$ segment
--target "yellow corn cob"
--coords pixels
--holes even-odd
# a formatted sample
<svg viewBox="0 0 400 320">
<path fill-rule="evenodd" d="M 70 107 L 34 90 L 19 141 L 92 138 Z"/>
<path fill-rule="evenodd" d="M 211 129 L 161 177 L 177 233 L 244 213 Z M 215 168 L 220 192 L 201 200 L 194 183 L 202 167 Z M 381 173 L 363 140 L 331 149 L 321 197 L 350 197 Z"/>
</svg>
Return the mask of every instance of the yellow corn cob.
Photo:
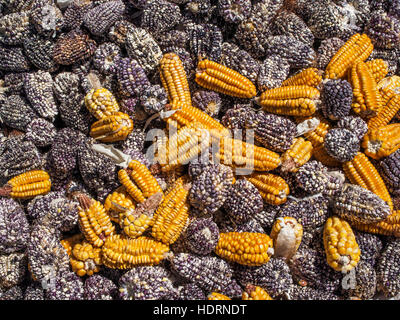
<svg viewBox="0 0 400 320">
<path fill-rule="evenodd" d="M 388 73 L 388 63 L 385 61 L 381 59 L 372 59 L 374 60 L 367 61 L 366 64 L 367 67 L 375 80 L 376 84 L 380 81 L 384 78 L 385 78 Z"/>
<path fill-rule="evenodd" d="M 180 128 L 184 126 L 187 126 L 194 122 L 198 122 L 199 123 L 209 130 L 212 137 L 220 138 L 221 137 L 230 135 L 230 130 L 226 128 L 218 121 L 199 109 L 190 105 L 186 105 L 182 103 L 175 99 L 171 104 L 166 106 L 166 110 L 176 110 L 176 112 L 171 115 L 167 118 L 164 119 L 170 124 L 176 122 L 175 127 Z"/>
<path fill-rule="evenodd" d="M 353 97 L 352 108 L 354 112 L 358 114 L 362 117 L 373 117 L 378 114 L 383 105 L 382 104 L 381 97 L 378 89 L 377 84 L 371 73 L 364 62 L 359 62 L 354 64 L 351 70 L 351 82 L 353 89 Z"/>
<path fill-rule="evenodd" d="M 250 144 L 238 139 L 234 139 L 227 137 L 225 137 L 219 140 L 219 150 L 216 156 L 221 163 L 235 168 L 241 168 L 259 171 L 269 171 L 278 167 L 281 163 L 280 159 L 278 154 L 267 149 Z"/>
<path fill-rule="evenodd" d="M 90 243 L 84 242 L 82 243 L 78 243 L 73 247 L 72 254 L 70 258 L 70 262 L 72 269 L 77 275 L 82 277 L 86 275 L 90 276 L 100 271 L 100 267 L 102 263 L 101 260 L 101 248 L 94 248 Z"/>
<path fill-rule="evenodd" d="M 95 139 L 104 142 L 113 142 L 125 140 L 128 135 L 132 132 L 133 128 L 133 122 L 127 114 L 120 112 L 116 112 L 99 120 L 92 124 L 90 132 L 90 136 Z"/>
<path fill-rule="evenodd" d="M 195 81 L 201 86 L 211 90 L 235 97 L 242 98 L 253 98 L 257 94 L 255 85 L 248 79 L 237 72 L 227 67 L 206 59 L 199 62 L 197 68 Z"/>
<path fill-rule="evenodd" d="M 307 68 L 283 81 L 282 85 L 280 86 L 299 86 L 303 85 L 310 86 L 315 88 L 320 84 L 322 80 L 321 71 L 316 68 Z"/>
<path fill-rule="evenodd" d="M 242 300 L 273 300 L 267 292 L 262 288 L 261 287 L 250 284 L 248 284 L 247 286 L 246 284 L 245 290 L 242 295 Z"/>
<path fill-rule="evenodd" d="M 273 241 L 268 235 L 260 233 L 242 232 L 229 232 L 227 233 L 221 233 L 219 240 L 215 249 L 215 253 L 222 258 L 232 262 L 238 263 L 242 265 L 253 266 L 259 266 L 268 262 L 273 252 Z"/>
<path fill-rule="evenodd" d="M 361 35 L 357 33 L 350 37 L 348 41 L 341 47 L 333 57 L 329 63 L 326 69 L 324 77 L 326 79 L 335 79 L 342 78 L 355 62 L 362 61 L 366 60 L 373 50 L 373 46 L 371 41 L 369 37 L 365 34 Z"/>
<path fill-rule="evenodd" d="M 143 202 L 147 198 L 153 194 L 159 192 L 163 193 L 161 188 L 157 181 L 153 176 L 146 166 L 142 164 L 136 160 L 132 160 L 129 164 L 127 169 L 123 169 L 119 170 L 118 175 L 119 180 L 131 197 L 137 202 Z"/>
<path fill-rule="evenodd" d="M 80 228 L 83 234 L 88 242 L 96 247 L 101 247 L 104 243 L 105 239 L 113 234 L 115 230 L 109 216 L 107 215 L 103 206 L 99 201 L 92 199 L 88 196 L 82 193 L 80 193 L 76 196 L 80 204 L 78 215 L 78 220 Z"/>
<path fill-rule="evenodd" d="M 321 144 L 313 148 L 312 154 L 315 159 L 319 161 L 326 166 L 331 167 L 336 167 L 341 166 L 341 163 L 335 159 L 333 158 L 327 153 L 325 148 L 323 144 Z"/>
<path fill-rule="evenodd" d="M 165 258 L 169 248 L 167 245 L 144 236 L 134 239 L 125 238 L 119 235 L 114 235 L 107 238 L 102 249 L 102 259 L 105 266 L 115 269 L 130 269 L 137 266 L 150 265 L 157 265 Z"/>
<path fill-rule="evenodd" d="M 369 160 L 365 154 L 359 151 L 352 161 L 347 162 L 343 163 L 343 169 L 347 178 L 349 179 L 351 183 L 356 184 L 375 193 L 381 198 L 393 209 L 393 203 L 387 188 L 377 170 Z"/>
<path fill-rule="evenodd" d="M 260 97 L 256 98 L 256 102 L 263 107 L 264 110 L 268 112 L 282 115 L 295 116 L 308 116 L 315 113 L 318 100 L 320 96 L 320 92 L 316 88 L 304 85 L 295 86 L 285 86 L 264 91 Z"/>
<path fill-rule="evenodd" d="M 400 210 L 395 210 L 385 219 L 381 221 L 374 223 L 367 224 L 355 223 L 351 223 L 352 227 L 356 229 L 364 232 L 382 235 L 400 237 Z"/>
<path fill-rule="evenodd" d="M 285 180 L 279 176 L 267 173 L 255 173 L 245 178 L 249 181 L 257 188 L 261 195 L 264 200 L 268 203 L 274 205 L 279 205 L 285 203 L 289 194 L 289 187 Z"/>
<path fill-rule="evenodd" d="M 90 113 L 97 119 L 99 120 L 109 116 L 114 113 L 119 111 L 119 106 L 113 94 L 108 90 L 104 88 L 100 88 L 98 89 L 92 89 L 86 94 L 85 99 L 85 104 Z"/>
<path fill-rule="evenodd" d="M 153 221 L 153 216 L 155 211 L 159 205 L 163 197 L 162 193 L 156 193 L 152 195 L 142 203 L 138 204 L 137 208 L 126 208 L 120 215 L 120 225 L 124 233 L 130 238 L 135 238 L 141 235 L 146 231 L 148 227 L 152 225 Z"/>
<path fill-rule="evenodd" d="M 183 179 L 182 178 L 171 188 L 158 208 L 153 218 L 152 235 L 155 239 L 169 245 L 175 242 L 181 234 L 189 219 L 189 204 L 187 203 L 187 199 L 190 188 L 190 184 L 182 184 Z"/>
<path fill-rule="evenodd" d="M 370 130 L 368 132 L 364 137 L 362 142 L 362 146 L 365 150 L 365 154 L 370 157 L 377 160 L 387 156 L 394 152 L 400 148 L 400 123 L 394 123 L 382 127 Z"/>
<path fill-rule="evenodd" d="M 282 165 L 281 166 L 281 172 L 297 172 L 300 167 L 306 163 L 310 159 L 312 155 L 313 147 L 310 141 L 307 141 L 300 137 L 299 138 L 295 138 L 293 143 L 289 149 L 281 156 Z"/>
<path fill-rule="evenodd" d="M 356 241 L 355 236 L 349 224 L 345 221 L 336 216 L 328 218 L 325 224 L 323 236 L 324 247 L 328 264 L 336 271 L 347 272 L 354 268 L 358 264 L 360 257 L 360 249 Z"/>
<path fill-rule="evenodd" d="M 386 105 L 391 98 L 396 94 L 400 94 L 400 77 L 395 75 L 396 76 L 387 77 L 378 82 L 377 87 L 381 95 L 382 105 Z"/>
<path fill-rule="evenodd" d="M 182 104 L 191 106 L 191 100 L 189 86 L 184 68 L 179 56 L 174 53 L 166 53 L 163 57 L 160 62 L 160 76 L 162 84 L 164 88 L 167 93 L 169 102 L 171 103 L 176 100 L 181 102 Z"/>
<path fill-rule="evenodd" d="M 82 242 L 83 238 L 83 235 L 80 233 L 64 239 L 60 241 L 61 244 L 67 252 L 69 256 L 71 256 L 73 248 L 77 243 Z"/>
<path fill-rule="evenodd" d="M 400 95 L 394 94 L 393 95 L 376 116 L 368 120 L 368 129 L 370 130 L 379 128 L 385 126 L 394 118 L 396 114 L 400 109 Z"/>
<path fill-rule="evenodd" d="M 124 211 L 114 205 L 113 203 L 115 203 L 122 207 L 135 209 L 135 206 L 134 201 L 130 195 L 129 195 L 124 186 L 122 186 L 117 188 L 114 192 L 110 193 L 105 200 L 104 207 L 111 220 L 115 222 L 119 223 L 119 214 Z"/>
<path fill-rule="evenodd" d="M 164 172 L 170 171 L 188 163 L 195 158 L 197 158 L 203 151 L 207 150 L 211 144 L 211 138 L 208 130 L 204 128 L 201 124 L 195 122 L 178 130 L 175 134 L 160 145 L 157 151 L 157 156 L 158 162 L 161 166 L 161 170 Z"/>
<path fill-rule="evenodd" d="M 303 228 L 301 224 L 297 222 L 296 218 L 288 217 L 280 217 L 276 219 L 276 220 L 272 228 L 270 236 L 274 243 L 274 256 L 286 257 L 286 259 L 290 259 L 296 252 L 299 247 L 302 240 Z"/>
<path fill-rule="evenodd" d="M 13 198 L 20 199 L 29 199 L 34 197 L 38 195 L 42 195 L 46 194 L 50 191 L 51 187 L 51 183 L 49 174 L 45 171 L 41 170 L 32 170 L 21 174 L 9 180 L 6 185 L 0 188 L 0 196 L 9 196 Z"/>
<path fill-rule="evenodd" d="M 231 300 L 231 298 L 227 297 L 227 296 L 217 292 L 213 292 L 211 293 L 207 296 L 208 301 L 209 300 Z"/>
</svg>

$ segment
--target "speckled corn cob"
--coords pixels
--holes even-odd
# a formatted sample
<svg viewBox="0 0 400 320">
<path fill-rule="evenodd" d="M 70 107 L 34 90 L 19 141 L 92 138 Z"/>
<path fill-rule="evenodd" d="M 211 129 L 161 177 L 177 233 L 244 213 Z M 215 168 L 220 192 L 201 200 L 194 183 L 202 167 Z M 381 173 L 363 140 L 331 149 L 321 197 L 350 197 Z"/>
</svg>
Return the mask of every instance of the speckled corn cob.
<svg viewBox="0 0 400 320">
<path fill-rule="evenodd" d="M 378 89 L 377 84 L 367 66 L 365 62 L 359 62 L 354 64 L 350 72 L 350 76 L 351 82 L 353 89 L 353 99 L 352 108 L 354 112 L 358 114 L 362 117 L 373 117 L 379 112 L 383 105 L 382 104 L 381 97 Z"/>
<path fill-rule="evenodd" d="M 134 239 L 125 238 L 119 235 L 114 235 L 107 238 L 102 249 L 103 264 L 108 267 L 114 269 L 130 269 L 137 266 L 152 265 L 156 265 L 160 263 L 160 261 L 164 259 L 165 255 L 169 250 L 168 246 L 162 243 L 146 237 L 141 237 Z"/>
<path fill-rule="evenodd" d="M 282 86 L 299 86 L 303 85 L 310 86 L 315 88 L 320 84 L 322 80 L 321 73 L 317 68 L 307 68 L 283 81 Z"/>
<path fill-rule="evenodd" d="M 287 199 L 287 195 L 289 194 L 289 187 L 285 180 L 279 176 L 267 173 L 254 173 L 246 178 L 246 179 L 252 183 L 256 187 L 260 193 L 263 199 L 268 203 L 274 205 L 279 205 L 285 203 Z"/>
<path fill-rule="evenodd" d="M 102 264 L 101 259 L 101 249 L 93 247 L 92 245 L 86 242 L 82 242 L 84 243 L 79 243 L 74 246 L 72 252 L 72 256 L 70 256 L 70 262 L 72 270 L 79 276 L 82 277 L 86 275 L 90 276 L 100 271 L 100 265 Z"/>
<path fill-rule="evenodd" d="M 307 141 L 300 137 L 295 139 L 289 150 L 286 151 L 281 157 L 282 164 L 281 169 L 282 172 L 295 172 L 311 158 L 313 150 L 312 142 Z"/>
<path fill-rule="evenodd" d="M 33 170 L 21 174 L 9 180 L 6 185 L 0 188 L 0 196 L 9 196 L 13 198 L 24 199 L 34 198 L 34 197 L 39 195 L 43 195 L 49 192 L 51 187 L 51 183 L 49 174 L 45 171 L 41 170 Z"/>
<path fill-rule="evenodd" d="M 364 153 L 358 152 L 352 161 L 347 162 L 343 164 L 343 169 L 347 178 L 354 184 L 360 185 L 360 186 L 373 192 L 383 199 L 389 205 L 392 210 L 393 208 L 392 199 L 384 182 L 377 170 Z"/>
<path fill-rule="evenodd" d="M 360 258 L 360 250 L 355 238 L 354 234 L 349 224 L 345 221 L 335 216 L 328 218 L 325 224 L 323 236 L 324 247 L 328 264 L 336 271 L 346 272 L 349 271 L 357 265 Z"/>
<path fill-rule="evenodd" d="M 303 228 L 301 224 L 297 222 L 296 218 L 290 217 L 278 217 L 275 221 L 271 231 L 270 236 L 274 243 L 274 256 L 281 257 L 286 257 L 284 258 L 289 259 L 294 255 L 301 244 L 303 232 Z"/>
<path fill-rule="evenodd" d="M 126 190 L 124 186 L 120 186 L 122 187 L 117 188 L 114 192 L 110 193 L 105 200 L 104 207 L 111 220 L 115 222 L 119 223 L 119 214 L 125 211 L 118 207 L 114 205 L 116 204 L 122 207 L 135 209 L 134 201 Z"/>
<path fill-rule="evenodd" d="M 382 108 L 376 116 L 369 119 L 368 124 L 368 128 L 369 130 L 376 129 L 382 127 L 386 125 L 393 119 L 400 109 L 400 95 L 394 94 L 393 95 Z"/>
<path fill-rule="evenodd" d="M 197 108 L 190 105 L 186 105 L 178 100 L 174 100 L 171 104 L 167 106 L 167 109 L 172 110 L 170 111 L 177 110 L 173 114 L 165 119 L 169 124 L 175 122 L 174 126 L 180 128 L 183 126 L 189 125 L 194 122 L 198 122 L 199 123 L 209 130 L 211 135 L 218 138 L 230 135 L 230 131 L 226 128 L 219 122 L 210 116 L 206 113 Z"/>
<path fill-rule="evenodd" d="M 246 285 L 245 290 L 242 295 L 242 300 L 273 300 L 267 292 L 267 291 L 260 287 L 261 286 L 256 286 L 251 284 L 247 284 L 249 285 Z"/>
<path fill-rule="evenodd" d="M 387 156 L 391 154 L 400 148 L 400 123 L 395 123 L 373 129 L 368 131 L 368 132 L 364 137 L 361 145 L 364 149 L 366 155 L 372 158 L 377 160 Z"/>
<path fill-rule="evenodd" d="M 313 149 L 312 154 L 315 159 L 319 161 L 323 164 L 329 167 L 337 167 L 341 165 L 341 163 L 329 155 L 324 147 L 324 145 L 318 145 L 317 147 L 313 147 Z"/>
<path fill-rule="evenodd" d="M 162 193 L 162 189 L 158 183 L 151 173 L 145 165 L 136 160 L 132 160 L 129 164 L 127 169 L 121 169 L 118 173 L 119 180 L 122 185 L 126 188 L 126 190 L 133 199 L 138 202 L 143 202 L 145 199 L 158 192 Z"/>
<path fill-rule="evenodd" d="M 352 227 L 358 230 L 363 231 L 369 233 L 382 235 L 387 236 L 391 236 L 400 237 L 400 210 L 394 210 L 385 220 L 374 223 L 367 223 L 369 224 L 361 223 L 352 223 Z"/>
<path fill-rule="evenodd" d="M 133 122 L 127 114 L 120 112 L 116 112 L 111 115 L 103 118 L 99 120 L 92 124 L 90 132 L 90 136 L 97 140 L 104 142 L 112 142 L 121 141 L 125 140 L 128 135 L 132 132 L 133 128 Z"/>
<path fill-rule="evenodd" d="M 156 239 L 168 245 L 174 243 L 178 238 L 182 232 L 188 221 L 189 213 L 189 205 L 187 201 L 188 196 L 191 185 L 189 184 L 183 184 L 184 178 L 177 180 L 174 187 L 167 193 L 163 201 L 159 206 L 155 214 L 153 219 L 152 236 Z"/>
<path fill-rule="evenodd" d="M 351 184 L 345 184 L 340 191 L 337 192 L 333 197 L 331 206 L 334 214 L 337 215 L 351 223 L 359 223 L 363 224 L 374 223 L 385 220 L 391 213 L 391 210 L 387 203 L 374 193 L 360 186 Z"/>
<path fill-rule="evenodd" d="M 237 72 L 213 61 L 212 61 L 206 59 L 199 62 L 197 68 L 195 81 L 201 86 L 211 90 L 235 97 L 242 98 L 253 98 L 256 94 L 256 88 L 251 81 Z"/>
<path fill-rule="evenodd" d="M 242 265 L 253 266 L 259 266 L 268 262 L 273 252 L 273 241 L 268 235 L 260 233 L 238 232 L 229 232 L 227 233 L 221 233 L 218 243 L 215 249 L 215 253 L 222 258 L 232 262 L 238 263 Z"/>
<path fill-rule="evenodd" d="M 350 37 L 348 41 L 341 47 L 333 57 L 326 68 L 324 78 L 335 79 L 342 78 L 345 74 L 349 68 L 351 68 L 354 63 L 358 61 L 364 61 L 371 53 L 373 49 L 372 42 L 366 34 L 361 35 L 357 33 Z"/>
<path fill-rule="evenodd" d="M 119 106 L 114 96 L 110 91 L 105 88 L 100 87 L 102 88 L 92 89 L 86 94 L 85 99 L 85 104 L 90 113 L 98 120 L 106 117 L 111 115 L 115 112 L 119 112 Z"/>
<path fill-rule="evenodd" d="M 213 292 L 211 293 L 207 296 L 207 300 L 233 300 L 227 296 L 217 292 Z"/>
<path fill-rule="evenodd" d="M 383 79 L 384 78 L 385 78 L 388 73 L 388 63 L 385 61 L 381 59 L 375 59 L 368 61 L 365 63 L 370 72 L 377 83 Z"/>
<path fill-rule="evenodd" d="M 267 149 L 250 144 L 238 139 L 234 139 L 227 137 L 220 140 L 218 153 L 216 155 L 221 162 L 223 164 L 238 168 L 242 167 L 247 168 L 252 168 L 256 171 L 269 171 L 278 167 L 281 163 L 278 154 Z"/>
<path fill-rule="evenodd" d="M 85 194 L 80 193 L 76 196 L 80 204 L 78 215 L 80 216 L 78 220 L 80 228 L 85 237 L 88 242 L 96 247 L 101 247 L 104 243 L 107 237 L 113 235 L 115 229 L 108 215 L 107 215 L 103 206 L 100 202 L 91 198 Z"/>
<path fill-rule="evenodd" d="M 140 236 L 146 231 L 149 226 L 153 224 L 153 215 L 162 200 L 163 194 L 159 192 L 152 195 L 143 202 L 137 205 L 136 210 L 134 207 L 130 208 L 126 208 L 126 210 L 120 214 L 119 222 L 121 227 L 126 235 L 130 238 L 135 238 Z"/>
<path fill-rule="evenodd" d="M 183 105 L 187 105 L 191 106 L 191 99 L 188 81 L 186 75 L 182 62 L 179 57 L 179 56 L 174 53 L 166 53 L 161 60 L 159 69 L 161 81 L 164 88 L 167 93 L 169 102 L 171 103 L 175 100 L 180 101 Z"/>
<path fill-rule="evenodd" d="M 210 146 L 211 140 L 207 129 L 206 129 L 200 124 L 195 122 L 181 128 L 171 137 L 161 144 L 157 151 L 157 157 L 162 169 L 164 172 L 172 170 L 180 166 L 187 164 L 192 160 L 197 157 Z"/>
<path fill-rule="evenodd" d="M 257 103 L 261 105 L 265 111 L 277 114 L 293 116 L 308 116 L 314 114 L 316 110 L 316 105 L 321 93 L 314 87 L 303 85 L 295 85 L 293 86 L 288 86 L 271 89 L 263 92 L 259 98 L 256 98 Z"/>
</svg>

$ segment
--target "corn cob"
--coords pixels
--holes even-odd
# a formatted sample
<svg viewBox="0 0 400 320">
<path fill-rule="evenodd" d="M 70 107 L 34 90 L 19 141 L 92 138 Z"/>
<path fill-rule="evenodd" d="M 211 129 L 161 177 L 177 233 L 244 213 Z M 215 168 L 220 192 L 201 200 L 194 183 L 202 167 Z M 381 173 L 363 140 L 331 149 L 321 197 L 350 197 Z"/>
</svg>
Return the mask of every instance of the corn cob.
<svg viewBox="0 0 400 320">
<path fill-rule="evenodd" d="M 374 223 L 363 224 L 363 223 L 352 222 L 351 225 L 356 229 L 364 232 L 382 235 L 387 236 L 391 236 L 400 237 L 400 210 L 396 210 L 398 211 L 394 211 L 384 220 Z"/>
<path fill-rule="evenodd" d="M 222 258 L 232 262 L 238 263 L 242 265 L 253 266 L 259 266 L 268 262 L 273 252 L 273 241 L 268 235 L 260 233 L 240 232 L 229 232 L 227 233 L 221 233 L 220 238 L 215 249 L 215 253 Z"/>
<path fill-rule="evenodd" d="M 364 61 L 370 55 L 373 50 L 373 46 L 371 41 L 369 37 L 365 34 L 361 35 L 357 33 L 350 37 L 348 41 L 340 48 L 330 61 L 325 71 L 324 78 L 335 79 L 342 78 L 355 62 Z"/>
<path fill-rule="evenodd" d="M 272 227 L 270 236 L 274 243 L 274 256 L 283 257 L 290 259 L 296 252 L 299 247 L 302 240 L 303 228 L 301 224 L 297 222 L 296 218 L 290 217 L 278 217 Z"/>
<path fill-rule="evenodd" d="M 282 164 L 281 169 L 282 172 L 297 172 L 299 168 L 307 162 L 311 158 L 313 150 L 312 142 L 307 141 L 300 137 L 295 139 L 289 150 L 286 151 L 281 157 Z"/>
<path fill-rule="evenodd" d="M 253 284 L 248 284 L 247 286 L 246 284 L 245 290 L 242 295 L 242 300 L 273 300 L 268 293 L 264 289 L 259 286 L 251 285 Z"/>
<path fill-rule="evenodd" d="M 228 137 L 224 137 L 219 142 L 219 150 L 215 157 L 223 164 L 237 168 L 253 169 L 256 171 L 268 171 L 277 168 L 281 163 L 278 154 L 267 149 L 250 144 L 238 139 L 233 139 Z"/>
<path fill-rule="evenodd" d="M 235 97 L 242 98 L 253 98 L 257 94 L 255 85 L 248 79 L 237 72 L 227 67 L 206 59 L 199 62 L 197 68 L 195 81 L 201 86 L 211 90 Z"/>
<path fill-rule="evenodd" d="M 122 187 L 117 188 L 114 192 L 109 194 L 105 200 L 104 207 L 112 222 L 113 221 L 119 223 L 119 214 L 125 211 L 114 205 L 115 203 L 122 207 L 135 209 L 134 199 L 129 195 L 124 186 L 120 186 Z"/>
<path fill-rule="evenodd" d="M 363 137 L 362 146 L 365 150 L 365 154 L 370 157 L 377 160 L 387 156 L 391 154 L 400 148 L 400 123 L 394 123 L 371 130 Z"/>
<path fill-rule="evenodd" d="M 388 73 L 388 63 L 385 61 L 381 59 L 372 59 L 374 60 L 367 61 L 366 64 L 367 67 L 375 80 L 376 84 L 380 81 L 385 78 Z"/>
<path fill-rule="evenodd" d="M 163 197 L 162 193 L 155 193 L 148 198 L 143 202 L 138 204 L 136 208 L 126 208 L 120 207 L 120 209 L 124 209 L 119 218 L 121 228 L 122 228 L 124 233 L 130 238 L 134 238 L 138 237 L 144 233 L 147 229 L 153 222 L 153 215 L 155 211 L 159 205 Z"/>
<path fill-rule="evenodd" d="M 378 89 L 377 84 L 371 73 L 364 62 L 359 62 L 354 64 L 352 68 L 350 73 L 351 77 L 351 82 L 353 89 L 353 99 L 352 108 L 354 112 L 358 114 L 362 117 L 373 117 L 379 112 L 383 105 L 382 104 L 381 97 Z"/>
<path fill-rule="evenodd" d="M 342 272 L 347 272 L 354 268 L 359 262 L 361 253 L 353 232 L 349 224 L 345 221 L 335 216 L 328 218 L 325 224 L 323 235 L 323 239 L 327 262 L 334 270 Z"/>
<path fill-rule="evenodd" d="M 230 131 L 226 128 L 219 122 L 204 112 L 199 109 L 192 106 L 184 104 L 175 99 L 171 104 L 166 106 L 166 109 L 176 111 L 165 119 L 169 124 L 175 122 L 175 126 L 178 128 L 189 125 L 194 122 L 198 122 L 199 123 L 209 130 L 212 137 L 220 138 L 221 137 L 230 135 Z"/>
<path fill-rule="evenodd" d="M 72 254 L 70 257 L 70 262 L 72 270 L 79 276 L 82 277 L 86 275 L 90 276 L 100 271 L 100 265 L 102 264 L 101 259 L 101 249 L 92 247 L 92 245 L 86 242 L 78 243 L 73 247 Z"/>
<path fill-rule="evenodd" d="M 162 189 L 158 183 L 146 166 L 136 160 L 132 160 L 129 164 L 127 169 L 123 169 L 119 170 L 118 175 L 119 180 L 131 197 L 137 202 L 143 202 L 145 199 L 158 192 L 162 193 Z"/>
<path fill-rule="evenodd" d="M 211 142 L 208 130 L 204 128 L 201 124 L 195 122 L 183 127 L 176 132 L 173 136 L 168 139 L 158 148 L 157 153 L 158 162 L 161 166 L 162 171 L 166 172 L 177 168 L 188 163 L 199 155 L 210 146 Z"/>
<path fill-rule="evenodd" d="M 104 243 L 107 237 L 112 236 L 115 230 L 113 225 L 103 206 L 99 201 L 92 199 L 88 196 L 82 193 L 78 193 L 76 197 L 78 200 L 80 205 L 78 213 L 78 220 L 80 228 L 83 234 L 88 242 L 96 247 L 101 247 Z"/>
<path fill-rule="evenodd" d="M 246 179 L 252 183 L 258 190 L 264 200 L 268 203 L 274 205 L 279 205 L 285 203 L 289 194 L 289 187 L 285 180 L 279 176 L 267 173 L 254 173 L 246 178 Z"/>
<path fill-rule="evenodd" d="M 80 233 L 64 239 L 60 241 L 61 244 L 64 248 L 69 256 L 71 256 L 73 248 L 77 243 L 82 242 L 83 238 L 83 235 Z"/>
<path fill-rule="evenodd" d="M 370 130 L 379 128 L 387 125 L 395 116 L 400 109 L 400 96 L 396 94 L 393 94 L 389 100 L 387 102 L 382 108 L 378 114 L 374 117 L 369 119 L 368 124 L 368 129 Z"/>
<path fill-rule="evenodd" d="M 32 170 L 21 174 L 9 180 L 0 190 L 0 196 L 9 196 L 13 198 L 22 199 L 28 199 L 33 198 L 38 195 L 42 195 L 46 194 L 50 191 L 51 187 L 51 183 L 49 174 L 45 171 L 41 170 Z"/>
<path fill-rule="evenodd" d="M 316 88 L 321 83 L 322 79 L 320 70 L 316 68 L 308 68 L 290 77 L 284 81 L 283 80 L 282 87 L 287 86 L 303 86 L 301 85 L 310 86 Z"/>
<path fill-rule="evenodd" d="M 337 167 L 341 165 L 341 163 L 329 155 L 326 150 L 323 144 L 313 147 L 313 149 L 312 154 L 315 159 L 319 161 L 323 164 L 329 167 Z"/>
<path fill-rule="evenodd" d="M 92 124 L 90 132 L 90 136 L 95 139 L 99 140 L 103 142 L 113 142 L 125 140 L 128 135 L 132 132 L 133 128 L 133 122 L 130 118 L 129 115 L 121 112 L 116 112 L 99 120 Z"/>
<path fill-rule="evenodd" d="M 191 184 L 183 184 L 184 178 L 182 178 L 172 187 L 166 195 L 163 201 L 158 208 L 153 219 L 152 236 L 157 240 L 162 242 L 168 245 L 174 243 L 180 235 L 188 222 L 189 214 L 189 206 L 187 199 Z"/>
<path fill-rule="evenodd" d="M 256 98 L 256 102 L 262 106 L 265 111 L 276 114 L 292 116 L 308 116 L 314 114 L 316 110 L 317 102 L 319 102 L 320 92 L 316 88 L 304 85 L 295 86 L 288 86 L 276 88 L 264 91 L 261 96 Z"/>
<path fill-rule="evenodd" d="M 99 78 L 94 73 L 90 72 L 87 76 L 87 79 L 93 88 L 86 94 L 84 99 L 86 107 L 93 116 L 98 120 L 111 115 L 112 114 L 119 111 L 119 106 L 114 96 L 110 91 L 103 87 L 101 85 Z"/>
<path fill-rule="evenodd" d="M 389 77 L 387 77 L 378 82 L 377 87 L 381 95 L 382 103 L 384 105 L 386 105 L 389 100 L 396 94 L 400 94 L 400 77 L 396 75 Z"/>
<path fill-rule="evenodd" d="M 349 179 L 351 183 L 356 184 L 375 193 L 382 199 L 390 206 L 391 210 L 393 210 L 393 206 L 391 197 L 385 184 L 383 180 L 377 170 L 369 160 L 364 153 L 359 152 L 352 161 L 347 162 L 343 164 L 343 169 L 347 178 Z"/>
<path fill-rule="evenodd" d="M 207 300 L 230 300 L 232 299 L 227 296 L 217 292 L 213 292 L 211 293 L 207 296 Z"/>
<path fill-rule="evenodd" d="M 164 88 L 167 93 L 169 102 L 178 101 L 185 105 L 192 106 L 191 100 L 189 86 L 184 68 L 179 56 L 174 53 L 166 53 L 161 60 L 159 69 L 161 81 Z"/>
<path fill-rule="evenodd" d="M 160 242 L 154 240 L 144 236 L 134 239 L 125 238 L 119 235 L 114 235 L 107 238 L 102 249 L 103 264 L 109 268 L 118 269 L 130 269 L 137 266 L 152 265 L 156 265 L 160 263 L 160 261 L 164 259 L 166 254 L 169 250 L 169 247 Z"/>
</svg>

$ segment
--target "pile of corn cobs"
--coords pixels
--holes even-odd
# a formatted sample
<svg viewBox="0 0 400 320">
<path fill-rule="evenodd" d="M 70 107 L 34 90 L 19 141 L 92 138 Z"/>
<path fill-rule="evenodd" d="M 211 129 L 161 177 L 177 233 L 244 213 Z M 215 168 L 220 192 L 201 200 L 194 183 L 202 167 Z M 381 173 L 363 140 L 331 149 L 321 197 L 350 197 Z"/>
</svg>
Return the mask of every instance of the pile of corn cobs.
<svg viewBox="0 0 400 320">
<path fill-rule="evenodd" d="M 26 1 L 0 0 L 0 116 L 2 128 L 0 154 L 0 299 L 60 299 L 279 300 L 398 299 L 400 295 L 400 92 L 399 62 L 400 54 L 400 1 L 394 0 L 123 0 L 30 0 Z"/>
</svg>

